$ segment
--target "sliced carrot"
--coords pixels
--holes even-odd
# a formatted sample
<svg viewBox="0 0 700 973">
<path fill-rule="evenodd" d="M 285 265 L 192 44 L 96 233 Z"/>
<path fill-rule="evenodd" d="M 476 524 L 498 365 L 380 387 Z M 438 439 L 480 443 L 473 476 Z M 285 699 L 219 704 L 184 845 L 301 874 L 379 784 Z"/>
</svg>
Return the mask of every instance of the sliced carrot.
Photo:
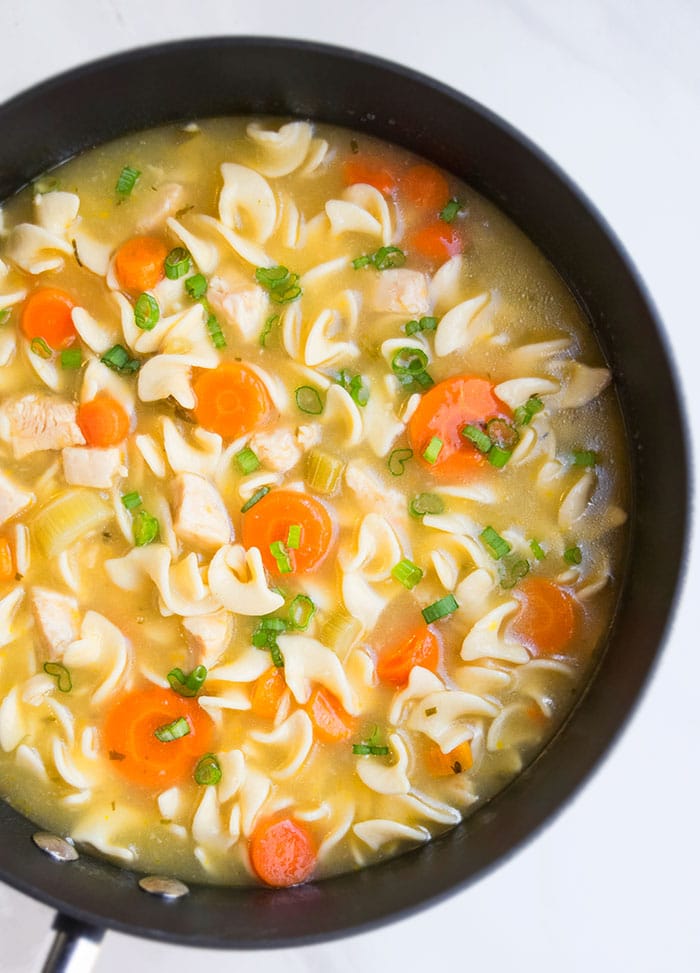
<svg viewBox="0 0 700 973">
<path fill-rule="evenodd" d="M 164 263 L 169 251 L 167 245 L 158 238 L 146 236 L 138 236 L 130 239 L 120 246 L 115 255 L 115 271 L 121 287 L 136 294 L 153 288 L 164 276 Z"/>
<path fill-rule="evenodd" d="M 577 626 L 577 613 L 576 604 L 572 596 L 557 583 L 543 578 L 533 577 L 521 582 L 514 593 L 519 602 L 519 609 L 511 625 L 511 632 L 529 648 L 534 654 L 547 656 L 559 654 L 564 651 L 574 636 Z"/>
<path fill-rule="evenodd" d="M 376 667 L 377 676 L 381 681 L 397 686 L 401 686 L 407 683 L 412 669 L 417 665 L 434 672 L 439 668 L 442 648 L 442 642 L 438 634 L 429 627 L 421 625 L 392 645 L 380 652 Z"/>
<path fill-rule="evenodd" d="M 436 220 L 412 232 L 407 239 L 405 249 L 409 256 L 417 255 L 433 265 L 441 263 L 451 257 L 464 251 L 464 241 L 457 230 L 443 221 Z"/>
<path fill-rule="evenodd" d="M 264 820 L 255 827 L 250 839 L 250 858 L 253 869 L 260 880 L 271 887 L 287 887 L 301 884 L 310 878 L 316 866 L 317 857 L 314 842 L 305 827 L 291 818 L 283 818 L 276 820 Z"/>
<path fill-rule="evenodd" d="M 193 387 L 198 402 L 193 411 L 199 424 L 227 439 L 238 438 L 268 423 L 274 414 L 273 405 L 265 384 L 252 368 L 238 362 L 225 362 L 216 368 L 202 372 Z"/>
<path fill-rule="evenodd" d="M 359 183 L 369 184 L 379 190 L 383 195 L 392 195 L 397 191 L 398 183 L 396 173 L 380 158 L 369 156 L 358 156 L 347 160 L 343 165 L 343 178 L 347 186 Z"/>
<path fill-rule="evenodd" d="M 71 313 L 75 304 L 70 294 L 57 288 L 46 287 L 35 290 L 26 301 L 22 312 L 21 325 L 23 333 L 30 341 L 35 338 L 41 338 L 54 350 L 66 349 L 77 339 L 77 332 L 73 323 Z"/>
<path fill-rule="evenodd" d="M 418 164 L 408 169 L 401 178 L 401 191 L 407 201 L 418 207 L 436 212 L 442 209 L 449 200 L 449 186 L 447 181 L 440 171 L 433 166 L 426 164 Z"/>
<path fill-rule="evenodd" d="M 409 423 L 409 437 L 411 447 L 421 463 L 437 475 L 464 475 L 477 470 L 485 464 L 484 456 L 470 442 L 461 435 L 461 430 L 467 425 L 484 421 L 497 416 L 509 418 L 511 413 L 508 407 L 498 399 L 490 382 L 480 377 L 462 375 L 451 378 L 437 384 L 423 395 Z M 423 459 L 423 454 L 433 438 L 438 438 L 442 444 L 436 460 L 431 464 Z"/>
<path fill-rule="evenodd" d="M 247 548 L 257 547 L 260 551 L 266 568 L 273 574 L 280 574 L 279 563 L 269 548 L 272 543 L 280 542 L 286 547 L 290 526 L 297 525 L 301 528 L 299 546 L 286 551 L 294 574 L 309 573 L 319 568 L 330 552 L 336 537 L 336 524 L 325 504 L 313 496 L 292 490 L 273 490 L 256 503 L 243 517 L 242 530 L 243 545 Z"/>
<path fill-rule="evenodd" d="M 322 687 L 317 687 L 312 693 L 306 708 L 313 722 L 318 738 L 325 742 L 336 742 L 349 739 L 353 734 L 356 722 L 344 711 L 337 697 Z"/>
<path fill-rule="evenodd" d="M 214 723 L 195 698 L 185 698 L 168 689 L 151 687 L 124 694 L 106 716 L 102 735 L 103 749 L 117 772 L 135 784 L 152 789 L 172 786 L 191 775 L 199 758 L 211 750 L 214 733 Z M 155 731 L 179 719 L 184 718 L 190 727 L 188 734 L 168 742 L 162 742 L 155 735 Z"/>
<path fill-rule="evenodd" d="M 15 570 L 12 549 L 9 540 L 4 537 L 0 539 L 0 583 L 5 584 L 15 579 Z"/>
<path fill-rule="evenodd" d="M 276 666 L 272 666 L 257 679 L 254 685 L 251 698 L 251 710 L 254 715 L 266 719 L 273 719 L 276 715 L 286 688 L 286 682 L 282 670 Z"/>
<path fill-rule="evenodd" d="M 425 758 L 426 768 L 432 776 L 443 777 L 461 773 L 470 769 L 473 763 L 473 755 L 469 741 L 464 741 L 445 755 L 437 745 L 432 746 L 426 751 Z"/>
<path fill-rule="evenodd" d="M 130 421 L 128 413 L 118 401 L 105 393 L 100 393 L 95 398 L 80 405 L 77 416 L 77 422 L 89 446 L 102 447 L 116 446 L 128 436 L 130 428 Z"/>
</svg>

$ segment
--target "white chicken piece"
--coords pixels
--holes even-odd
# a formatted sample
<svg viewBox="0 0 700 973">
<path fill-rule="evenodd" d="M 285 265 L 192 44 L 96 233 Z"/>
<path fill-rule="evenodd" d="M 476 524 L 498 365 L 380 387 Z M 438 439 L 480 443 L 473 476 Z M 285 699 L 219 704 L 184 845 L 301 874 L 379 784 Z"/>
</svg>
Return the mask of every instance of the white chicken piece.
<svg viewBox="0 0 700 973">
<path fill-rule="evenodd" d="M 403 520 L 406 516 L 407 508 L 405 497 L 397 490 L 387 488 L 369 472 L 356 464 L 349 463 L 345 470 L 345 481 L 358 498 L 361 508 L 382 514 L 391 519 Z"/>
<path fill-rule="evenodd" d="M 218 491 L 206 478 L 198 474 L 184 472 L 175 477 L 173 485 L 173 501 L 174 513 L 173 524 L 175 532 L 182 541 L 196 550 L 215 550 L 233 541 L 233 528 L 228 512 Z"/>
<path fill-rule="evenodd" d="M 126 470 L 122 471 L 121 456 L 119 448 L 115 447 L 101 448 L 91 447 L 65 447 L 62 452 L 63 469 L 66 482 L 71 485 L 89 487 L 100 489 L 107 489 L 111 487 L 114 480 L 118 475 L 126 475 Z"/>
<path fill-rule="evenodd" d="M 268 299 L 264 290 L 256 285 L 252 285 L 242 277 L 238 282 L 232 283 L 219 276 L 213 276 L 210 280 L 207 292 L 207 297 L 213 309 L 229 324 L 236 328 L 242 338 L 246 340 L 257 337 L 261 332 L 268 310 Z"/>
<path fill-rule="evenodd" d="M 44 450 L 59 450 L 69 446 L 85 444 L 85 440 L 76 420 L 77 410 L 74 404 L 58 398 L 37 393 L 32 393 L 5 401 L 0 409 L 0 439 L 11 445 L 14 457 L 20 459 L 32 453 Z"/>
<path fill-rule="evenodd" d="M 174 216 L 183 206 L 185 191 L 181 183 L 169 182 L 158 187 L 147 197 L 142 197 L 146 201 L 140 209 L 136 231 L 140 233 L 148 233 L 161 228 L 167 219 Z"/>
<path fill-rule="evenodd" d="M 211 614 L 183 618 L 182 625 L 185 631 L 189 647 L 194 657 L 194 665 L 203 665 L 208 669 L 212 669 L 216 664 L 230 643 L 233 633 L 233 615 L 223 609 Z"/>
<path fill-rule="evenodd" d="M 285 473 L 298 464 L 302 454 L 294 434 L 289 429 L 280 428 L 267 431 L 262 431 L 255 434 L 251 437 L 250 446 L 260 460 L 263 465 L 274 471 Z"/>
<path fill-rule="evenodd" d="M 421 272 L 407 269 L 388 269 L 379 274 L 374 293 L 373 303 L 375 310 L 417 316 L 430 314 L 431 305 L 430 301 L 427 276 Z"/>
<path fill-rule="evenodd" d="M 36 499 L 33 494 L 20 488 L 11 478 L 0 472 L 0 527 L 31 505 Z"/>
<path fill-rule="evenodd" d="M 317 445 L 321 442 L 323 430 L 319 422 L 318 423 L 304 424 L 299 426 L 296 431 L 296 441 L 303 452 L 306 451 Z"/>
<path fill-rule="evenodd" d="M 38 630 L 43 648 L 47 651 L 50 660 L 60 659 L 67 646 L 78 638 L 80 620 L 77 599 L 53 590 L 37 586 L 31 590 L 30 601 L 35 624 Z"/>
</svg>

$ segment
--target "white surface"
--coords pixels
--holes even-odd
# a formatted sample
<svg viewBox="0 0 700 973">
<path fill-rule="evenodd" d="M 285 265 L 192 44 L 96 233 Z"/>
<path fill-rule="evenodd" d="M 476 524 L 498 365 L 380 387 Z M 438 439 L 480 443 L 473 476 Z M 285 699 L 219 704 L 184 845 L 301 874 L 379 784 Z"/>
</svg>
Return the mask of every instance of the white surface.
<svg viewBox="0 0 700 973">
<path fill-rule="evenodd" d="M 472 95 L 522 130 L 556 159 L 606 215 L 638 265 L 661 312 L 684 379 L 688 415 L 700 416 L 698 312 L 700 135 L 700 5 L 694 0 L 531 0 L 461 0 L 418 3 L 408 0 L 354 0 L 238 2 L 227 0 L 1 0 L 3 49 L 0 65 L 0 100 L 48 75 L 94 57 L 144 43 L 199 34 L 263 33 L 310 38 L 355 47 L 412 65 Z M 697 628 L 691 630 L 700 574 L 697 556 L 686 579 L 683 601 L 659 668 L 638 711 L 609 759 L 592 781 L 546 832 L 485 880 L 439 906 L 380 931 L 328 945 L 278 952 L 233 954 L 193 951 L 107 934 L 96 973 L 149 973 L 158 968 L 178 973 L 206 964 L 207 973 L 288 971 L 424 973 L 443 960 L 465 970 L 589 973 L 593 970 L 644 973 L 696 971 L 700 961 L 697 880 L 700 863 L 697 810 L 700 665 Z M 0 886 L 0 968 L 7 973 L 37 972 L 49 940 L 50 910 Z"/>
</svg>

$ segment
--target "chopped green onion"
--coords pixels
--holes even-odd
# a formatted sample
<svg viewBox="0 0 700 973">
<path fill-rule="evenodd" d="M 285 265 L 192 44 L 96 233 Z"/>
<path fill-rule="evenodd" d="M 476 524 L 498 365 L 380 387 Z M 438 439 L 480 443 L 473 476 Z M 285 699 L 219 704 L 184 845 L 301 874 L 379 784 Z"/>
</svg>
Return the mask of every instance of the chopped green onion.
<svg viewBox="0 0 700 973">
<path fill-rule="evenodd" d="M 422 615 L 427 625 L 441 619 L 454 612 L 459 606 L 453 594 L 448 594 L 422 610 Z"/>
<path fill-rule="evenodd" d="M 356 755 L 367 755 L 371 754 L 371 748 L 366 744 L 353 744 L 352 749 L 352 753 Z"/>
<path fill-rule="evenodd" d="M 287 551 L 282 542 L 278 540 L 270 543 L 269 549 L 276 561 L 278 570 L 282 573 L 291 573 L 293 569 Z"/>
<path fill-rule="evenodd" d="M 62 368 L 66 370 L 78 369 L 82 364 L 82 352 L 78 347 L 61 351 L 60 356 L 60 363 Z"/>
<path fill-rule="evenodd" d="M 367 266 L 372 263 L 372 258 L 368 255 L 363 255 L 353 260 L 352 263 L 353 268 L 357 270 L 361 269 Z"/>
<path fill-rule="evenodd" d="M 408 559 L 401 559 L 392 569 L 391 573 L 393 578 L 399 582 L 405 587 L 410 590 L 414 588 L 422 578 L 424 573 L 418 566 Z"/>
<path fill-rule="evenodd" d="M 358 406 L 363 407 L 369 402 L 369 389 L 365 386 L 363 378 L 360 374 L 352 378 L 348 391 L 353 400 Z"/>
<path fill-rule="evenodd" d="M 171 280 L 176 280 L 183 277 L 188 274 L 191 268 L 191 256 L 188 250 L 182 247 L 175 247 L 166 257 L 164 263 L 164 269 L 166 277 Z"/>
<path fill-rule="evenodd" d="M 299 548 L 301 540 L 301 525 L 297 524 L 294 524 L 289 526 L 286 545 L 288 549 L 294 550 Z"/>
<path fill-rule="evenodd" d="M 300 386 L 295 391 L 295 400 L 298 408 L 304 413 L 314 415 L 320 415 L 323 411 L 323 403 L 319 392 L 314 388 L 310 386 Z"/>
<path fill-rule="evenodd" d="M 140 495 L 136 490 L 122 495 L 121 499 L 124 506 L 128 511 L 139 507 L 142 503 L 142 499 Z"/>
<path fill-rule="evenodd" d="M 488 421 L 486 427 L 486 431 L 493 445 L 502 449 L 512 451 L 519 441 L 520 436 L 514 425 L 502 418 L 497 417 Z"/>
<path fill-rule="evenodd" d="M 207 678 L 207 668 L 202 665 L 198 665 L 187 675 L 179 668 L 175 668 L 170 671 L 167 676 L 168 681 L 171 687 L 175 692 L 184 697 L 195 697 Z"/>
<path fill-rule="evenodd" d="M 514 417 L 516 425 L 525 425 L 529 424 L 534 416 L 544 409 L 544 404 L 538 396 L 530 396 L 525 404 L 516 408 L 514 412 Z"/>
<path fill-rule="evenodd" d="M 564 551 L 563 558 L 566 563 L 573 566 L 581 564 L 582 560 L 582 552 L 578 546 L 574 546 Z"/>
<path fill-rule="evenodd" d="M 221 328 L 219 321 L 213 313 L 209 313 L 206 323 L 207 331 L 215 348 L 220 349 L 226 347 L 226 340 Z"/>
<path fill-rule="evenodd" d="M 265 617 L 260 620 L 259 629 L 268 632 L 279 632 L 286 631 L 287 627 L 287 623 L 283 618 L 269 617 Z"/>
<path fill-rule="evenodd" d="M 427 447 L 423 453 L 423 458 L 430 464 L 434 464 L 438 458 L 443 446 L 442 440 L 438 437 L 434 436 L 430 441 Z"/>
<path fill-rule="evenodd" d="M 423 317 L 419 320 L 412 320 L 406 323 L 404 330 L 407 336 L 409 336 L 424 331 L 432 331 L 437 329 L 437 318 L 433 317 Z"/>
<path fill-rule="evenodd" d="M 270 651 L 273 664 L 278 668 L 283 668 L 285 663 L 283 655 L 277 643 L 275 641 L 270 647 Z"/>
<path fill-rule="evenodd" d="M 138 298 L 134 307 L 134 317 L 136 326 L 145 331 L 151 331 L 157 323 L 160 317 L 160 311 L 159 306 L 155 298 L 151 294 L 143 293 Z"/>
<path fill-rule="evenodd" d="M 392 359 L 391 366 L 394 374 L 401 378 L 406 377 L 415 378 L 415 376 L 424 372 L 429 360 L 427 354 L 419 348 L 403 347 L 396 351 Z"/>
<path fill-rule="evenodd" d="M 273 328 L 279 321 L 279 315 L 275 314 L 270 316 L 266 321 L 263 329 L 260 335 L 260 344 L 265 349 L 267 340 L 271 333 Z"/>
<path fill-rule="evenodd" d="M 118 344 L 107 351 L 101 358 L 101 362 L 120 374 L 129 374 L 135 372 L 140 368 L 141 362 L 136 359 L 132 359 L 127 350 L 122 345 Z"/>
<path fill-rule="evenodd" d="M 134 188 L 137 181 L 141 174 L 140 170 L 134 168 L 130 166 L 125 166 L 121 171 L 116 184 L 116 193 L 122 197 L 126 197 L 130 195 Z"/>
<path fill-rule="evenodd" d="M 234 459 L 241 473 L 245 475 L 252 473 L 260 468 L 261 464 L 259 459 L 253 450 L 249 447 L 246 447 L 234 455 Z"/>
<path fill-rule="evenodd" d="M 9 319 L 12 312 L 12 308 L 6 308 L 0 311 L 0 326 L 5 324 Z"/>
<path fill-rule="evenodd" d="M 390 751 L 388 746 L 379 744 L 379 729 L 375 726 L 369 738 L 361 743 L 353 745 L 352 750 L 353 754 L 362 755 L 373 755 L 384 756 L 388 755 Z"/>
<path fill-rule="evenodd" d="M 203 786 L 210 786 L 218 784 L 222 778 L 222 771 L 216 756 L 212 753 L 208 753 L 199 760 L 194 771 L 194 779 L 197 784 Z"/>
<path fill-rule="evenodd" d="M 180 717 L 172 722 L 159 727 L 153 733 L 159 741 L 164 743 L 171 742 L 190 734 L 191 730 L 190 724 L 185 717 Z"/>
<path fill-rule="evenodd" d="M 479 535 L 482 542 L 494 559 L 499 560 L 511 552 L 511 545 L 495 531 L 493 527 L 487 526 Z"/>
<path fill-rule="evenodd" d="M 382 246 L 375 253 L 361 256 L 352 260 L 352 265 L 354 269 L 358 270 L 370 265 L 379 271 L 403 266 L 406 261 L 406 255 L 400 248 L 393 246 Z"/>
<path fill-rule="evenodd" d="M 589 450 L 574 450 L 572 453 L 573 466 L 590 468 L 595 467 L 598 463 L 598 455 L 595 451 Z"/>
<path fill-rule="evenodd" d="M 36 336 L 30 341 L 30 349 L 33 354 L 45 360 L 52 359 L 53 351 L 43 337 Z"/>
<path fill-rule="evenodd" d="M 390 472 L 392 476 L 401 476 L 405 471 L 405 465 L 413 456 L 413 450 L 409 448 L 400 448 L 392 451 L 388 459 L 387 464 Z"/>
<path fill-rule="evenodd" d="M 303 292 L 298 283 L 299 279 L 299 274 L 291 273 L 285 266 L 277 266 L 269 268 L 258 267 L 255 272 L 256 279 L 269 293 L 272 300 L 277 303 L 282 304 L 289 303 L 299 298 Z"/>
<path fill-rule="evenodd" d="M 425 371 L 414 376 L 413 381 L 417 384 L 424 388 L 430 388 L 435 384 L 434 381 L 427 371 Z M 409 384 L 404 381 L 402 381 L 402 384 Z"/>
<path fill-rule="evenodd" d="M 205 296 L 208 286 L 207 280 L 203 274 L 198 273 L 188 278 L 185 282 L 185 287 L 188 294 L 193 300 L 198 300 Z"/>
<path fill-rule="evenodd" d="M 253 494 L 245 504 L 241 508 L 241 513 L 245 513 L 249 510 L 265 496 L 270 492 L 270 486 L 263 486 Z"/>
<path fill-rule="evenodd" d="M 319 493 L 326 495 L 332 495 L 335 491 L 346 465 L 334 456 L 313 447 L 305 457 L 304 470 L 304 480 L 309 487 Z"/>
<path fill-rule="evenodd" d="M 409 504 L 409 513 L 416 518 L 420 518 L 427 514 L 442 514 L 445 509 L 444 501 L 438 494 L 422 493 L 412 499 Z"/>
<path fill-rule="evenodd" d="M 537 560 L 541 560 L 545 559 L 546 555 L 544 550 L 537 540 L 530 540 L 530 547 L 534 555 Z"/>
<path fill-rule="evenodd" d="M 43 666 L 45 672 L 49 675 L 56 678 L 58 690 L 63 693 L 69 693 L 72 689 L 72 679 L 69 671 L 65 666 L 60 663 L 48 661 Z"/>
<path fill-rule="evenodd" d="M 447 223 L 452 223 L 458 214 L 462 205 L 458 199 L 452 198 L 445 206 L 439 215 L 440 219 Z"/>
<path fill-rule="evenodd" d="M 529 573 L 530 565 L 527 560 L 516 556 L 504 558 L 501 563 L 502 567 L 500 584 L 505 589 L 511 589 L 524 577 Z"/>
<path fill-rule="evenodd" d="M 510 450 L 503 449 L 497 445 L 493 445 L 489 451 L 487 458 L 490 464 L 496 468 L 499 469 L 503 468 L 511 458 L 512 454 Z"/>
<path fill-rule="evenodd" d="M 289 619 L 291 627 L 298 630 L 305 631 L 307 628 L 316 611 L 316 607 L 312 599 L 305 595 L 296 595 L 291 603 L 289 609 Z"/>
<path fill-rule="evenodd" d="M 133 530 L 134 542 L 137 547 L 145 546 L 158 540 L 160 528 L 158 519 L 144 510 L 138 510 L 134 517 L 133 526 Z"/>
<path fill-rule="evenodd" d="M 461 436 L 470 442 L 481 452 L 485 454 L 491 449 L 492 443 L 488 435 L 481 429 L 477 426 L 473 425 L 467 425 L 461 429 Z"/>
</svg>

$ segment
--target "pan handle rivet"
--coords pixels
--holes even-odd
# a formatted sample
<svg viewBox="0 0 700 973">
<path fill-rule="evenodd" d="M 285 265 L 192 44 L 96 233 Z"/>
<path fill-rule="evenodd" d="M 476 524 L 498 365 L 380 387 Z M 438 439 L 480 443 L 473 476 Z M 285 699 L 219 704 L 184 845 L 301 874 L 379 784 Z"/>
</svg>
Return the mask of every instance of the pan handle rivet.
<svg viewBox="0 0 700 973">
<path fill-rule="evenodd" d="M 63 862 L 74 861 L 78 859 L 79 855 L 74 846 L 64 839 L 56 835 L 46 832 L 37 832 L 32 835 L 32 839 L 36 846 L 56 861 Z"/>
<path fill-rule="evenodd" d="M 140 888 L 147 893 L 159 896 L 168 899 L 174 899 L 179 898 L 189 893 L 189 889 L 187 885 L 176 879 L 158 876 L 147 876 L 140 879 L 138 883 Z"/>
</svg>

